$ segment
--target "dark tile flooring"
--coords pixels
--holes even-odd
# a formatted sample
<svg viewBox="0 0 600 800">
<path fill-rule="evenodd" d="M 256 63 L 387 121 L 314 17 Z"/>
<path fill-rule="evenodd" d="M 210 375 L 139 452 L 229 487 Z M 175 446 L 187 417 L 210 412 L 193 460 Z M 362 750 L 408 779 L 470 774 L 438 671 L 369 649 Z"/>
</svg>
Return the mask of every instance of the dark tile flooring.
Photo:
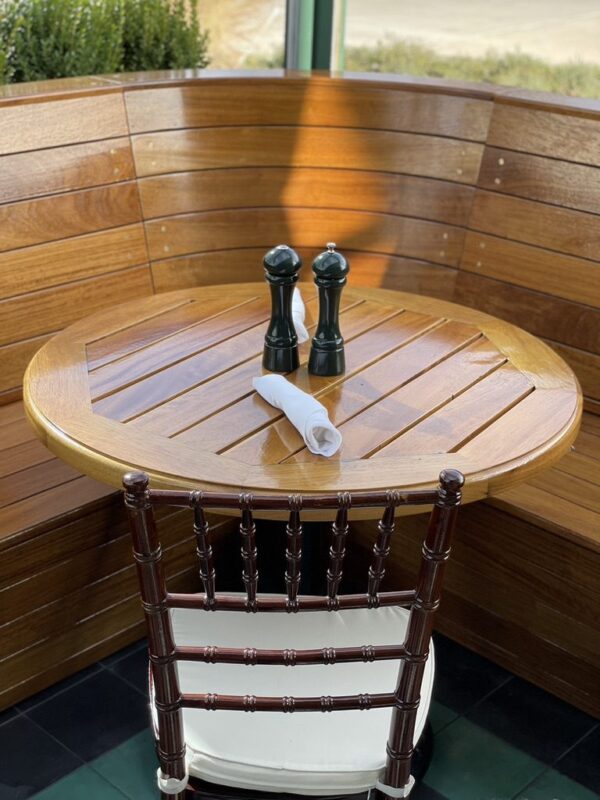
<svg viewBox="0 0 600 800">
<path fill-rule="evenodd" d="M 437 653 L 436 684 L 430 716 L 435 732 L 434 758 L 422 784 L 413 791 L 410 800 L 597 800 L 600 796 L 600 722 L 439 635 L 435 637 Z M 148 729 L 146 690 L 147 659 L 143 641 L 0 714 L 0 751 L 3 755 L 0 776 L 0 800 L 125 800 L 156 800 L 154 747 Z"/>
</svg>

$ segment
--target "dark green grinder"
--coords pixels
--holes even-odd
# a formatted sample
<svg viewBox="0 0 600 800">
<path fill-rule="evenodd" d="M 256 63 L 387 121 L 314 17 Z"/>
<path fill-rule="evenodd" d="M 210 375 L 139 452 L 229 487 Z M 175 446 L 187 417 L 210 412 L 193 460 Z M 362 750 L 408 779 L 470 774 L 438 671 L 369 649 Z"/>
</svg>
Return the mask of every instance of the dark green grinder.
<svg viewBox="0 0 600 800">
<path fill-rule="evenodd" d="M 349 271 L 349 264 L 343 255 L 335 251 L 336 243 L 328 243 L 326 251 L 322 253 L 314 260 L 312 269 L 315 274 L 315 280 L 319 294 L 319 318 L 317 328 L 312 343 L 309 360 L 308 369 L 311 374 L 322 376 L 338 375 L 345 372 L 344 341 L 339 328 L 339 309 L 342 290 L 347 281 L 347 275 Z"/>
<path fill-rule="evenodd" d="M 278 245 L 266 254 L 263 261 L 266 279 L 270 287 L 272 304 L 271 318 L 265 338 L 263 354 L 263 365 L 266 370 L 279 373 L 285 373 L 298 369 L 299 363 L 297 337 L 292 317 L 292 298 L 294 286 L 298 279 L 298 273 L 302 265 L 301 260 L 295 251 L 286 245 Z"/>
</svg>

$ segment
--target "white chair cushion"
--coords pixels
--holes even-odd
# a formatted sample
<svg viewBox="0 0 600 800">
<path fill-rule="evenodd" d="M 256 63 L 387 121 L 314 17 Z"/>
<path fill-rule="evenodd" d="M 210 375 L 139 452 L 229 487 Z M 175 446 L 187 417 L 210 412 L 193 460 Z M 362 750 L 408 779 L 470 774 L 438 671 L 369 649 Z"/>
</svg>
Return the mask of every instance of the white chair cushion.
<svg viewBox="0 0 600 800">
<path fill-rule="evenodd" d="M 190 774 L 217 784 L 265 791 L 320 795 L 361 792 L 374 786 L 385 765 L 385 751 L 392 710 L 275 713 L 184 709 L 183 716 Z M 211 612 L 177 609 L 171 612 L 177 645 L 295 649 L 403 643 L 409 612 L 393 607 L 374 610 L 350 610 L 331 612 L 248 614 L 241 612 Z M 327 665 L 259 666 L 178 662 L 181 690 L 185 693 L 206 693 L 310 696 L 389 692 L 395 689 L 400 661 Z M 434 670 L 432 652 L 426 666 L 415 730 L 415 743 L 424 727 L 430 702 Z"/>
</svg>

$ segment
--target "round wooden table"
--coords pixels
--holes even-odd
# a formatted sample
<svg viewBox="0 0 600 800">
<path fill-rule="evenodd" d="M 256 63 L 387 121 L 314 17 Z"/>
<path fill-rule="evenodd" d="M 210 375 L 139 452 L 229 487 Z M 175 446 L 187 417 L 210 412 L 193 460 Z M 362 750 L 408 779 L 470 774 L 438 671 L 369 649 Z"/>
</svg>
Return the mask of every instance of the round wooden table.
<svg viewBox="0 0 600 800">
<path fill-rule="evenodd" d="M 83 472 L 118 488 L 124 472 L 133 467 L 148 471 L 155 487 L 192 487 L 224 491 L 311 492 L 434 487 L 442 468 L 454 467 L 466 474 L 465 501 L 472 501 L 500 491 L 553 464 L 573 443 L 581 418 L 581 391 L 573 372 L 551 348 L 524 331 L 483 313 L 436 299 L 393 291 L 347 287 L 342 298 L 341 328 L 346 342 L 346 374 L 327 378 L 309 376 L 306 366 L 310 342 L 301 346 L 301 367 L 287 378 L 319 398 L 344 436 L 340 452 L 330 459 L 312 455 L 292 425 L 252 390 L 251 379 L 260 374 L 263 339 L 271 308 L 267 286 L 255 283 L 198 288 L 153 296 L 93 315 L 55 336 L 33 358 L 26 376 L 24 393 L 27 415 L 51 451 Z M 302 285 L 309 327 L 316 321 L 317 303 L 313 285 Z"/>
</svg>

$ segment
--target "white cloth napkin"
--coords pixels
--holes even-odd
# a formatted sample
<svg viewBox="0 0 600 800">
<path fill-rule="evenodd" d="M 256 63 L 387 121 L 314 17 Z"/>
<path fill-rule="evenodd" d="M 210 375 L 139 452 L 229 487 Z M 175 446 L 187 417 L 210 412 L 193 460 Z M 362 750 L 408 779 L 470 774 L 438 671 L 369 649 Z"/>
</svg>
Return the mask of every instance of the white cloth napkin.
<svg viewBox="0 0 600 800">
<path fill-rule="evenodd" d="M 309 334 L 304 323 L 306 311 L 304 303 L 299 289 L 296 287 L 294 290 L 292 300 L 292 317 L 297 336 L 298 343 L 300 344 L 307 341 L 309 338 Z"/>
<path fill-rule="evenodd" d="M 310 452 L 328 457 L 336 453 L 342 442 L 342 436 L 329 420 L 326 408 L 314 398 L 296 387 L 280 375 L 266 375 L 252 379 L 253 387 L 269 404 L 283 411 L 289 420 L 302 436 Z"/>
</svg>

